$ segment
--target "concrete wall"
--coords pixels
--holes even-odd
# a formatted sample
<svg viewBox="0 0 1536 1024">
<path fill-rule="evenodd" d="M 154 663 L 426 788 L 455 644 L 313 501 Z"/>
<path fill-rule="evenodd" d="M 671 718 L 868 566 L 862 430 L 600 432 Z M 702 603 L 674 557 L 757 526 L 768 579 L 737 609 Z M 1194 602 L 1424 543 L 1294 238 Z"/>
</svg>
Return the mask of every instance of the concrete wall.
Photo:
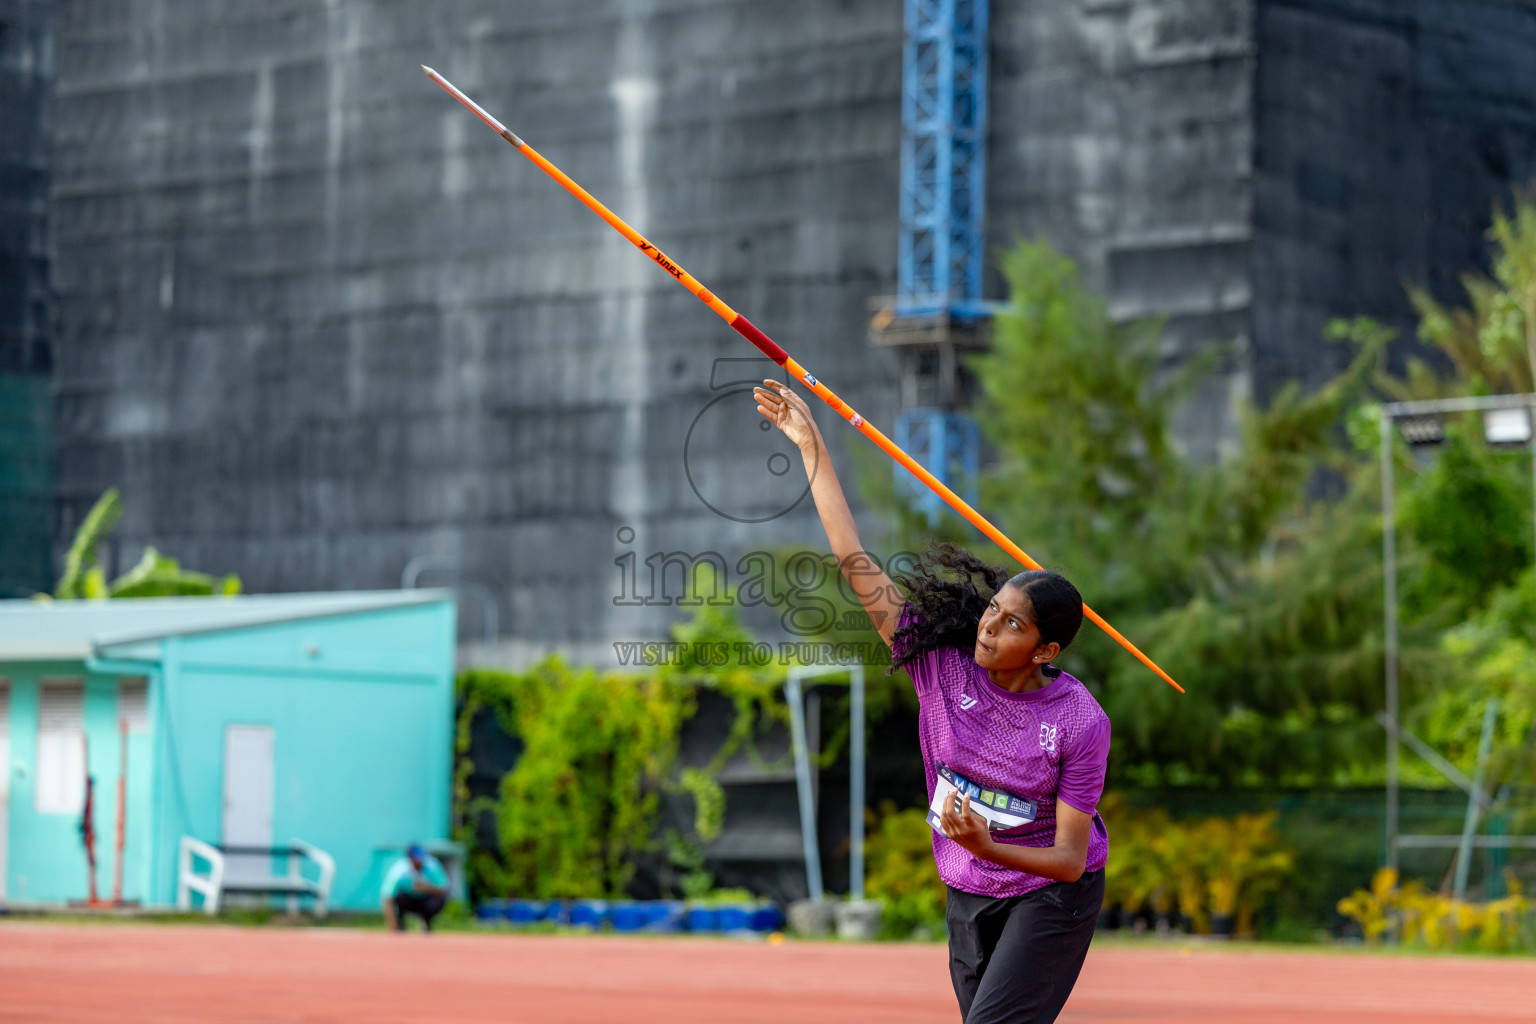
<svg viewBox="0 0 1536 1024">
<path fill-rule="evenodd" d="M 1196 452 L 1210 454 L 1233 433 L 1232 401 L 1248 394 L 1253 297 L 1249 271 L 1253 239 L 1252 174 L 1255 51 L 1252 0 L 1036 0 L 1019 4 L 994 3 L 992 16 L 991 135 L 988 174 L 988 246 L 1003 247 L 1020 237 L 1042 236 L 1080 261 L 1090 284 L 1105 294 L 1117 320 L 1160 314 L 1167 319 L 1165 352 L 1175 361 L 1215 343 L 1232 346 L 1221 370 L 1187 410 L 1180 432 Z"/>
<path fill-rule="evenodd" d="M 57 544 L 109 483 L 125 494 L 120 566 L 150 542 L 200 570 L 238 572 L 253 592 L 394 586 L 417 555 L 425 584 L 464 580 L 464 638 L 489 635 L 482 594 L 497 604 L 501 660 L 518 664 L 550 648 L 611 664 L 613 641 L 659 639 L 677 607 L 634 597 L 615 563 L 632 557 L 645 593 L 647 556 L 719 551 L 728 570 L 750 549 L 824 542 L 796 468 L 756 421 L 745 384 L 769 370 L 723 323 L 423 77 L 416 64 L 435 65 L 787 347 L 879 426 L 896 414 L 896 367 L 864 342 L 869 297 L 894 292 L 902 30 L 899 0 L 646 0 L 402 5 L 362 0 L 291 0 L 229 9 L 189 0 L 57 0 L 58 101 L 52 200 L 59 290 Z M 1441 291 L 1481 256 L 1490 200 L 1531 171 L 1532 8 L 1509 0 L 1030 0 L 993 6 L 988 246 L 1040 234 L 1081 260 L 1119 318 L 1165 314 L 1170 362 L 1212 343 L 1231 343 L 1226 363 L 1187 410 L 1180 431 L 1194 451 L 1213 455 L 1233 433 L 1233 403 L 1298 378 L 1313 384 L 1347 353 L 1317 339 L 1327 316 L 1370 313 L 1407 327 L 1402 280 L 1425 280 Z M 866 445 L 824 414 L 841 476 L 852 484 L 848 445 Z M 772 636 L 776 614 L 748 616 Z"/>
<path fill-rule="evenodd" d="M 49 374 L 51 365 L 49 272 L 48 195 L 53 75 L 52 0 L 0 0 L 0 275 L 0 597 L 20 596 L 50 587 L 49 532 L 51 509 L 52 416 Z"/>
<path fill-rule="evenodd" d="M 52 116 L 53 56 L 52 0 L 0 0 L 0 136 L 6 143 L 0 150 L 0 373 L 46 373 L 50 362 L 48 326 L 48 155 Z"/>
<path fill-rule="evenodd" d="M 1487 265 L 1486 231 L 1494 201 L 1507 201 L 1512 186 L 1530 185 L 1536 163 L 1536 6 L 1519 0 L 1260 0 L 1256 34 L 1259 55 L 1256 93 L 1258 124 L 1254 188 L 1253 330 L 1257 392 L 1261 399 L 1292 378 L 1314 386 L 1347 359 L 1350 350 L 1318 340 L 1326 319 L 1347 313 L 1372 314 L 1413 337 L 1414 320 L 1402 285 L 1428 286 L 1440 299 L 1463 304 L 1459 276 Z"/>
<path fill-rule="evenodd" d="M 1181 434 L 1196 451 L 1213 451 L 1232 433 L 1232 400 L 1266 401 L 1287 380 L 1316 386 L 1346 362 L 1351 350 L 1321 339 L 1327 319 L 1370 314 L 1398 328 L 1410 348 L 1415 323 L 1404 285 L 1426 286 L 1446 301 L 1463 302 L 1459 277 L 1487 263 L 1486 231 L 1492 207 L 1536 172 L 1536 7 L 1520 0 L 1080 0 L 1075 3 L 997 5 L 993 20 L 992 143 L 988 188 L 989 245 L 1005 245 L 1015 234 L 1042 235 L 1078 258 L 1119 319 L 1152 314 L 1167 316 L 1166 351 L 1175 360 L 1213 342 L 1236 342 L 1225 366 L 1186 412 Z"/>
<path fill-rule="evenodd" d="M 48 374 L 0 373 L 0 598 L 23 597 L 53 589 L 50 528 L 52 512 L 52 384 Z"/>
<path fill-rule="evenodd" d="M 417 63 L 435 65 L 789 348 L 876 422 L 890 423 L 892 387 L 864 344 L 867 297 L 894 289 L 901 9 L 887 0 L 840 3 L 455 3 L 432 5 L 288 2 L 233 9 L 184 0 L 59 3 L 59 136 L 54 195 L 64 336 L 58 369 L 61 537 L 108 481 L 124 490 L 123 562 L 149 541 L 200 569 L 240 572 L 251 591 L 394 586 L 413 555 L 444 555 L 495 592 L 514 661 L 554 645 L 612 659 L 609 639 L 653 639 L 676 613 L 668 607 L 615 608 L 617 556 L 679 550 L 737 552 L 777 542 L 822 542 L 807 504 L 782 519 L 746 524 L 710 512 L 693 488 L 739 519 L 766 518 L 790 506 L 805 486 L 765 468 L 774 440 L 760 433 L 746 391 L 713 408 L 722 381 L 761 378 L 767 362 L 714 366 L 753 352 L 711 313 L 422 76 Z"/>
</svg>

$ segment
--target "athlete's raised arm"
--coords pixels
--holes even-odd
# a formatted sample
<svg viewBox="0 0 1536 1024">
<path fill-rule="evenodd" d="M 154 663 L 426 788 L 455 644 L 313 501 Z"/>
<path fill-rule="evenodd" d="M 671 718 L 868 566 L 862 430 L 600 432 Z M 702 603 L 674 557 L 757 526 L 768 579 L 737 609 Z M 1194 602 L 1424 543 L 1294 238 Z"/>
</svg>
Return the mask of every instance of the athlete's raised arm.
<svg viewBox="0 0 1536 1024">
<path fill-rule="evenodd" d="M 811 493 L 838 565 L 884 641 L 890 646 L 904 601 L 899 591 L 887 575 L 862 547 L 854 519 L 829 457 L 825 443 L 803 399 L 780 381 L 767 380 L 754 390 L 759 413 L 781 430 L 800 451 L 811 486 Z"/>
</svg>

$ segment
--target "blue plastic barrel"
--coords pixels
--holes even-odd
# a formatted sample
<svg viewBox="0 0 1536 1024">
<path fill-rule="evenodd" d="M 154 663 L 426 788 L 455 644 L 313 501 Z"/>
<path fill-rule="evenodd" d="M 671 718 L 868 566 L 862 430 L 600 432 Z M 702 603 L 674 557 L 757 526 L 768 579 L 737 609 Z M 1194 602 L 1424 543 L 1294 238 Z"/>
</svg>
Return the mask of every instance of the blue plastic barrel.
<svg viewBox="0 0 1536 1024">
<path fill-rule="evenodd" d="M 686 910 L 686 906 L 682 901 L 664 900 L 647 901 L 642 905 L 644 917 L 644 930 L 651 932 L 673 932 L 683 929 Z"/>
<path fill-rule="evenodd" d="M 750 920 L 754 909 L 751 905 L 739 904 L 731 904 L 722 906 L 717 909 L 717 922 L 716 926 L 720 931 L 731 932 L 744 931 L 750 929 Z"/>
<path fill-rule="evenodd" d="M 705 907 L 694 907 L 687 910 L 686 915 L 686 922 L 687 930 L 691 932 L 707 932 L 719 930 L 719 915 L 716 909 Z"/>
<path fill-rule="evenodd" d="M 753 910 L 750 919 L 749 926 L 752 930 L 760 932 L 773 932 L 783 930 L 785 921 L 782 911 L 774 904 L 763 904 Z"/>
<path fill-rule="evenodd" d="M 641 930 L 647 922 L 647 916 L 645 903 L 631 901 L 629 902 L 615 903 L 610 907 L 609 921 L 616 932 L 636 932 Z"/>
<path fill-rule="evenodd" d="M 508 919 L 508 901 L 504 899 L 489 899 L 480 902 L 475 909 L 476 919 L 482 922 L 491 922 L 504 921 Z"/>
<path fill-rule="evenodd" d="M 522 899 L 510 899 L 505 901 L 505 916 L 511 923 L 521 925 L 537 923 L 545 919 L 548 911 L 549 901 Z"/>
<path fill-rule="evenodd" d="M 608 902 L 600 900 L 575 900 L 570 903 L 567 924 L 576 927 L 598 928 L 608 918 L 610 910 Z"/>
</svg>

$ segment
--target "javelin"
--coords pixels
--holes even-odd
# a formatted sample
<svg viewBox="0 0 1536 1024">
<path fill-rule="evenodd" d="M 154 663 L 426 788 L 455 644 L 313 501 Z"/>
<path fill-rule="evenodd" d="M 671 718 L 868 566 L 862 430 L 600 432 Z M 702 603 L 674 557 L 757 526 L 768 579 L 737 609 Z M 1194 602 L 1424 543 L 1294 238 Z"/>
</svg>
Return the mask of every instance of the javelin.
<svg viewBox="0 0 1536 1024">
<path fill-rule="evenodd" d="M 708 290 L 701 283 L 559 169 L 433 69 L 422 64 L 424 73 L 661 267 L 775 363 L 800 380 L 848 422 L 915 476 L 982 532 L 1029 569 L 1038 570 L 1044 567 L 866 420 L 747 319 Z M 1084 602 L 1083 613 L 1135 657 L 1181 693 L 1184 688 Z"/>
</svg>

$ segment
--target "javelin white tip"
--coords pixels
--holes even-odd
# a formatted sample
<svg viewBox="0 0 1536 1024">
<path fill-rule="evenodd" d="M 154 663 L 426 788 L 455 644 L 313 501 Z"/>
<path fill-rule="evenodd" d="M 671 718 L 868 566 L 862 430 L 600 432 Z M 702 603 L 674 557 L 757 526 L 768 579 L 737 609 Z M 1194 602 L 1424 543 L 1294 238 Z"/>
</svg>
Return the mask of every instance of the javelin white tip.
<svg viewBox="0 0 1536 1024">
<path fill-rule="evenodd" d="M 423 64 L 420 66 L 424 72 L 430 76 L 435 74 L 435 70 Z"/>
</svg>

